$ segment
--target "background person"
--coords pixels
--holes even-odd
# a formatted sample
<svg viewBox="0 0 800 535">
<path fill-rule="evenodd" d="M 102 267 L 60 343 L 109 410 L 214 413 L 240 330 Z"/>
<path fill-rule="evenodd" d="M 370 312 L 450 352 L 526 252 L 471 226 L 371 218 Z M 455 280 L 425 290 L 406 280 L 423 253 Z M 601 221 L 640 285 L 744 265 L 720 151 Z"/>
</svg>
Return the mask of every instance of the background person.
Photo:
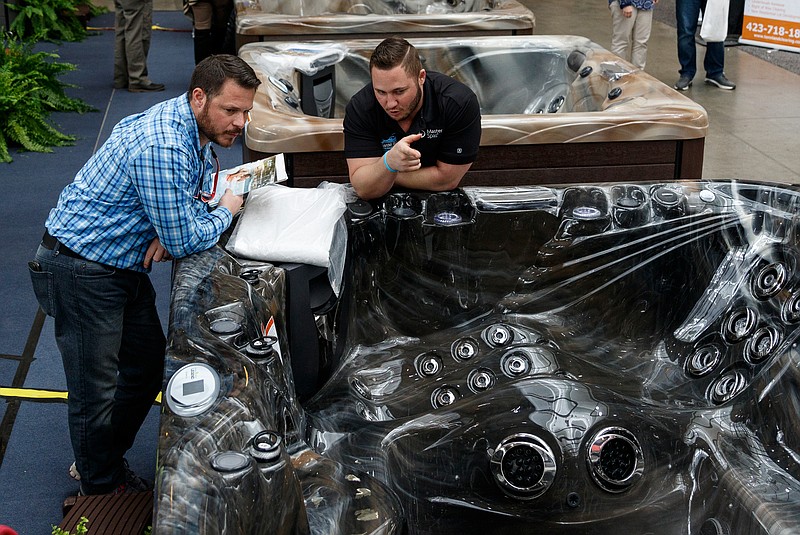
<svg viewBox="0 0 800 535">
<path fill-rule="evenodd" d="M 194 58 L 196 64 L 211 55 L 223 53 L 236 55 L 234 40 L 228 30 L 228 26 L 233 9 L 233 0 L 184 0 L 183 11 L 192 21 L 193 29 Z"/>
<path fill-rule="evenodd" d="M 114 0 L 115 11 L 114 88 L 119 89 L 127 88 L 130 92 L 152 92 L 164 90 L 165 86 L 148 79 L 147 59 L 151 42 L 152 26 L 153 0 Z"/>
<path fill-rule="evenodd" d="M 153 486 L 131 472 L 122 456 L 131 446 L 162 384 L 166 342 L 155 305 L 155 292 L 148 276 L 152 263 L 181 257 L 213 247 L 242 204 L 242 198 L 227 190 L 216 209 L 210 212 L 201 194 L 211 188 L 215 166 L 211 142 L 228 148 L 242 131 L 260 81 L 250 67 L 237 56 L 212 56 L 195 67 L 188 92 L 119 122 L 108 139 L 64 189 L 46 221 L 46 232 L 30 267 L 35 294 L 43 311 L 54 318 L 56 341 L 63 360 L 68 390 L 68 420 L 81 494 L 99 494 L 149 490 Z"/>
<path fill-rule="evenodd" d="M 357 194 L 364 199 L 380 197 L 396 185 L 408 188 L 433 191 L 444 191 L 456 188 L 477 157 L 481 134 L 480 109 L 476 95 L 465 85 L 443 74 L 424 70 L 415 47 L 400 37 L 389 37 L 377 46 L 370 59 L 371 82 L 355 94 L 347 106 L 344 121 L 345 148 L 350 180 Z"/>
<path fill-rule="evenodd" d="M 638 68 L 644 70 L 647 56 L 647 44 L 649 40 L 652 28 L 653 12 L 654 7 L 658 0 L 609 0 L 609 8 L 612 18 L 612 35 L 611 52 L 634 64 Z"/>
<path fill-rule="evenodd" d="M 676 0 L 677 42 L 678 57 L 680 65 L 679 74 L 679 80 L 675 83 L 674 88 L 683 91 L 688 90 L 697 71 L 695 34 L 698 26 L 698 20 L 701 9 L 706 4 L 701 0 Z M 704 57 L 704 68 L 706 72 L 705 82 L 726 90 L 733 90 L 737 86 L 724 75 L 724 41 L 719 42 L 706 42 L 706 49 Z"/>
</svg>

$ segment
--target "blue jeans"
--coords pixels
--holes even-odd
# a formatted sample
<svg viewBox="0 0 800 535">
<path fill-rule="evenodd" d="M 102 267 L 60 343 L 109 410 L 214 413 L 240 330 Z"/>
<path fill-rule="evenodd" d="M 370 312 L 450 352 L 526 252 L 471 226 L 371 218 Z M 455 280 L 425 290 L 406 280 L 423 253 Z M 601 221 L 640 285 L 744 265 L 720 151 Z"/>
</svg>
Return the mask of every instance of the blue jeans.
<svg viewBox="0 0 800 535">
<path fill-rule="evenodd" d="M 162 385 L 166 342 L 155 304 L 155 291 L 147 274 L 115 268 L 59 253 L 60 244 L 53 251 L 40 246 L 30 269 L 35 295 L 44 312 L 54 318 L 56 342 L 62 357 L 68 389 L 68 423 L 77 468 L 81 475 L 81 490 L 87 494 L 108 493 L 126 480 L 122 456 L 130 448 Z"/>
<path fill-rule="evenodd" d="M 681 66 L 679 72 L 681 76 L 693 79 L 697 71 L 695 34 L 698 26 L 697 22 L 701 8 L 701 0 L 676 0 L 677 44 L 679 62 Z M 707 77 L 715 77 L 724 73 L 724 42 L 714 42 L 706 44 L 706 50 L 704 58 L 704 67 Z"/>
</svg>

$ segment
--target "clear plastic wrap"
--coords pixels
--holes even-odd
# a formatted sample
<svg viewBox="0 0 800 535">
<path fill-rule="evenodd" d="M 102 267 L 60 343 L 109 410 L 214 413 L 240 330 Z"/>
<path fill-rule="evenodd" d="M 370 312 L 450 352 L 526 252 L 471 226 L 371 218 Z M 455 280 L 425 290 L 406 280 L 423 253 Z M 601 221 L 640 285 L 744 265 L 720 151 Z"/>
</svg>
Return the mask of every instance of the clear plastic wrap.
<svg viewBox="0 0 800 535">
<path fill-rule="evenodd" d="M 224 533 L 599 534 L 777 535 L 800 532 L 800 352 L 800 252 L 798 232 L 800 193 L 796 187 L 723 180 L 548 187 L 470 188 L 444 193 L 395 192 L 373 202 L 348 205 L 348 263 L 338 303 L 318 312 L 315 332 L 305 333 L 319 341 L 324 379 L 314 397 L 300 401 L 292 392 L 294 355 L 287 335 L 284 272 L 271 266 L 245 265 L 218 248 L 180 261 L 175 277 L 166 379 L 187 363 L 207 363 L 218 373 L 221 387 L 204 413 L 181 418 L 168 403 L 162 418 L 156 527 L 199 524 L 198 519 L 237 518 Z M 252 450 L 265 429 L 281 437 L 279 471 L 264 472 L 264 455 Z M 211 462 L 219 452 L 242 454 L 251 469 L 227 480 Z M 272 321 L 279 355 L 266 357 L 252 344 Z M 241 333 L 213 331 L 223 312 L 240 323 Z M 209 527 L 191 533 L 222 533 Z"/>
<path fill-rule="evenodd" d="M 476 93 L 482 112 L 481 154 L 491 158 L 487 148 L 492 146 L 621 141 L 692 139 L 704 137 L 708 126 L 708 115 L 700 105 L 588 39 L 580 36 L 501 36 L 418 38 L 413 40 L 427 70 L 442 72 L 464 83 Z M 240 49 L 239 55 L 252 66 L 264 83 L 259 88 L 245 142 L 250 149 L 265 154 L 343 150 L 342 120 L 346 105 L 354 94 L 370 81 L 369 56 L 381 40 L 352 38 L 346 40 L 309 43 L 298 41 L 249 43 Z M 334 58 L 335 109 L 330 117 L 315 116 L 296 106 L 302 99 L 303 73 L 292 66 L 302 57 L 293 51 L 308 47 L 313 50 L 323 49 L 327 57 Z M 281 79 L 289 81 L 291 87 L 266 82 Z M 569 158 L 569 147 L 565 147 L 565 158 Z"/>
<path fill-rule="evenodd" d="M 347 239 L 347 232 L 341 217 L 345 212 L 348 186 L 340 184 L 326 184 L 314 189 L 303 189 L 274 185 L 255 190 L 248 196 L 243 214 L 239 219 L 227 243 L 227 248 L 236 256 L 244 259 L 274 262 L 293 262 L 328 268 L 329 278 L 332 288 L 338 294 L 341 283 Z"/>
<path fill-rule="evenodd" d="M 296 38 L 306 42 L 316 38 L 345 38 L 360 34 L 379 35 L 401 34 L 408 37 L 432 33 L 447 35 L 456 32 L 461 35 L 478 34 L 532 34 L 534 27 L 534 13 L 515 0 L 235 0 L 237 40 L 257 39 Z"/>
</svg>

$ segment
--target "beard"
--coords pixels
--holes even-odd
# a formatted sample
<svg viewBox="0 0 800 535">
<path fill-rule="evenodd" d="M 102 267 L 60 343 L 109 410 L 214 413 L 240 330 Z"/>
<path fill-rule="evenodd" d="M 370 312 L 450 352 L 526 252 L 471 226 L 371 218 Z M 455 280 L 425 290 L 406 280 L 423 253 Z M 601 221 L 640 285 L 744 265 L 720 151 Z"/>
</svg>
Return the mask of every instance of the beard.
<svg viewBox="0 0 800 535">
<path fill-rule="evenodd" d="M 397 119 L 398 122 L 407 119 L 414 113 L 422 98 L 422 89 L 419 83 L 416 86 L 416 94 L 414 99 L 408 107 L 406 111 L 402 116 Z"/>
<path fill-rule="evenodd" d="M 241 129 L 236 128 L 229 130 L 219 130 L 215 129 L 207 109 L 208 103 L 197 115 L 198 128 L 200 133 L 212 142 L 222 147 L 228 147 L 232 146 L 237 136 L 241 134 Z"/>
</svg>

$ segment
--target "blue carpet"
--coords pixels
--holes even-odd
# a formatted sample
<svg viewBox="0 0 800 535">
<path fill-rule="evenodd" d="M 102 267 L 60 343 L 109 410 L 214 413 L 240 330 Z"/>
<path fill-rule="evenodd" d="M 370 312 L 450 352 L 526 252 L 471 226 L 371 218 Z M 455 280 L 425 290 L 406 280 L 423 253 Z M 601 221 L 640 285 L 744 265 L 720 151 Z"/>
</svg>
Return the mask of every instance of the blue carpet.
<svg viewBox="0 0 800 535">
<path fill-rule="evenodd" d="M 62 189 L 109 134 L 114 125 L 122 118 L 186 91 L 193 66 L 193 52 L 189 21 L 180 12 L 155 12 L 154 25 L 176 31 L 154 30 L 148 65 L 151 79 L 166 85 L 165 92 L 151 94 L 112 90 L 114 32 L 104 28 L 113 28 L 113 14 L 109 13 L 91 20 L 88 26 L 100 28 L 82 43 L 40 44 L 37 49 L 58 53 L 60 61 L 75 64 L 77 69 L 62 76 L 60 80 L 77 86 L 66 91 L 96 107 L 99 111 L 83 114 L 67 113 L 53 114 L 53 121 L 62 132 L 78 136 L 75 146 L 56 148 L 52 154 L 11 151 L 14 162 L 0 165 L 0 183 L 4 189 L 0 201 L 0 242 L 5 246 L 0 258 L 0 368 L 0 388 L 15 386 L 27 389 L 61 390 L 65 388 L 63 371 L 52 333 L 52 320 L 46 320 L 22 384 L 11 384 L 21 362 L 10 357 L 23 355 L 37 309 L 27 270 L 27 262 L 31 259 L 42 236 L 44 221 Z M 67 469 L 73 460 L 67 429 L 65 403 L 1 398 L 0 405 L 0 524 L 10 525 L 22 535 L 50 534 L 52 524 L 58 524 L 62 518 L 61 508 L 64 498 L 77 491 L 77 484 L 68 477 Z M 159 408 L 154 407 L 128 457 L 131 467 L 143 476 L 152 478 L 155 466 Z M 168 319 L 170 264 L 158 264 L 151 277 L 157 290 L 159 311 L 165 328 Z M 241 145 L 218 151 L 223 168 L 241 164 Z"/>
</svg>

